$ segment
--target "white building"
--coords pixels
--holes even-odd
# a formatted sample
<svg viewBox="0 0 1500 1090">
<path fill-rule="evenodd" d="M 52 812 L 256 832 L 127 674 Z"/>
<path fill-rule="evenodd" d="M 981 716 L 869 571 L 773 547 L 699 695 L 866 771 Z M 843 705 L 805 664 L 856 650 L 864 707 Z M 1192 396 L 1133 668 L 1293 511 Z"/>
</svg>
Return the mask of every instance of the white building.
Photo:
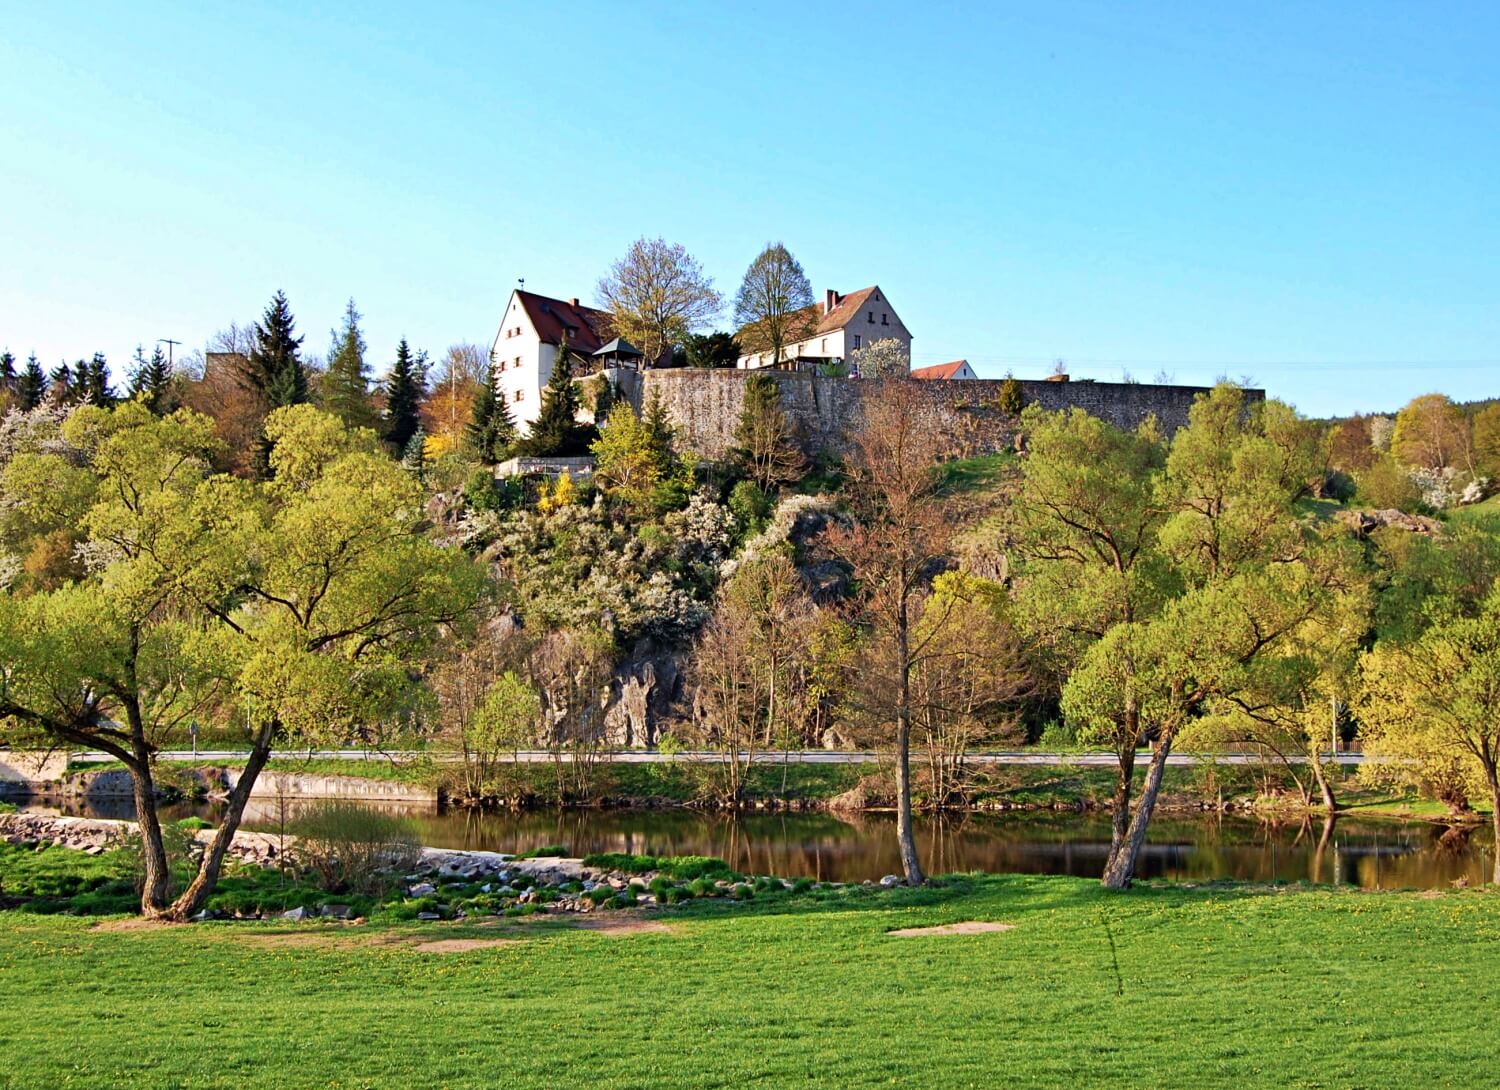
<svg viewBox="0 0 1500 1090">
<path fill-rule="evenodd" d="M 748 369 L 778 366 L 784 369 L 808 368 L 836 360 L 847 360 L 852 353 L 878 340 L 895 339 L 910 353 L 912 336 L 878 285 L 847 294 L 828 290 L 822 303 L 805 308 L 791 316 L 789 337 L 778 360 L 773 359 L 771 347 L 754 324 L 741 330 L 736 335 L 746 352 L 737 361 L 737 368 Z"/>
<path fill-rule="evenodd" d="M 965 358 L 945 363 L 912 369 L 910 374 L 911 378 L 921 380 L 971 380 L 979 377 Z"/>
<path fill-rule="evenodd" d="M 497 375 L 498 385 L 519 428 L 524 433 L 539 414 L 542 390 L 551 378 L 559 347 L 565 339 L 570 351 L 587 358 L 604 346 L 609 334 L 607 313 L 580 304 L 579 299 L 559 300 L 520 290 L 513 290 L 491 350 L 491 359 Z M 575 360 L 575 375 L 583 370 Z"/>
</svg>

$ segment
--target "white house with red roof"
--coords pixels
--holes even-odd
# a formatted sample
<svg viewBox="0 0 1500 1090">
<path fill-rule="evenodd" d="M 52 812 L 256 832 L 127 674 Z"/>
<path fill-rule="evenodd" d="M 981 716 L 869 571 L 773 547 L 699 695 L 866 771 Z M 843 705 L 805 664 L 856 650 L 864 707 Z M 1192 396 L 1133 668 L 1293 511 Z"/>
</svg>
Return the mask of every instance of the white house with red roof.
<svg viewBox="0 0 1500 1090">
<path fill-rule="evenodd" d="M 810 368 L 835 360 L 847 360 L 852 353 L 878 340 L 896 339 L 910 355 L 912 336 L 881 289 L 877 285 L 846 294 L 826 290 L 823 301 L 796 312 L 789 323 L 790 333 L 778 360 L 774 358 L 772 348 L 755 324 L 743 328 L 736 335 L 745 352 L 737 361 L 737 368 L 753 369 L 777 366 L 784 369 Z"/>
<path fill-rule="evenodd" d="M 912 369 L 909 377 L 920 380 L 955 380 L 978 379 L 978 375 L 964 358 L 945 363 Z"/>
<path fill-rule="evenodd" d="M 492 346 L 491 359 L 498 385 L 518 426 L 524 432 L 539 414 L 542 390 L 550 380 L 560 347 L 565 341 L 571 353 L 587 358 L 605 347 L 610 334 L 607 313 L 581 304 L 577 298 L 561 300 L 518 289 L 512 292 Z M 575 375 L 584 370 L 575 364 Z"/>
</svg>

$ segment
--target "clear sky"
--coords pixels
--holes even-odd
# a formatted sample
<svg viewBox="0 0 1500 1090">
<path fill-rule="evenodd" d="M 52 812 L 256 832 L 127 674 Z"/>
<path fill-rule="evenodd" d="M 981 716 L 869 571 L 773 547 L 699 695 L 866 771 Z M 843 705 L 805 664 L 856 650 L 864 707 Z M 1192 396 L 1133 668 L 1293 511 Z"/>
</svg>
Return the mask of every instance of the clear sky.
<svg viewBox="0 0 1500 1090">
<path fill-rule="evenodd" d="M 323 354 L 346 297 L 356 298 L 378 370 L 403 334 L 436 353 L 458 339 L 489 343 L 511 286 L 588 299 L 601 272 L 639 235 L 683 242 L 730 296 L 751 256 L 768 240 L 785 240 L 820 291 L 881 284 L 913 333 L 916 365 L 966 356 L 983 376 L 1043 376 L 1060 357 L 1076 377 L 1171 374 L 1182 383 L 1245 375 L 1313 415 L 1392 408 L 1432 388 L 1466 399 L 1500 393 L 1500 4 L 764 3 L 292 4 L 0 3 L 0 344 L 49 366 L 103 349 L 119 369 L 137 344 L 168 336 L 199 348 L 216 328 L 256 317 L 277 288 L 287 291 L 309 348 Z"/>
</svg>

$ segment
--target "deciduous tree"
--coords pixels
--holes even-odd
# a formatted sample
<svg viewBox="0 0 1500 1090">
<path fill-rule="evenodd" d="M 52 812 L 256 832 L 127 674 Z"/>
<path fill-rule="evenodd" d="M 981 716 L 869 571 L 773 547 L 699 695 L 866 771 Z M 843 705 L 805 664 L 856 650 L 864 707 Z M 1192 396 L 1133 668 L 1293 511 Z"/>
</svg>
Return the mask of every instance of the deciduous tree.
<svg viewBox="0 0 1500 1090">
<path fill-rule="evenodd" d="M 640 238 L 631 245 L 625 256 L 613 264 L 608 274 L 599 281 L 596 289 L 604 309 L 609 312 L 612 331 L 643 351 L 647 367 L 654 364 L 675 345 L 682 344 L 693 330 L 714 318 L 722 309 L 722 299 L 697 261 L 679 244 L 668 244 L 662 239 Z"/>
<path fill-rule="evenodd" d="M 785 346 L 807 336 L 814 324 L 811 317 L 814 301 L 811 286 L 801 266 L 781 242 L 768 244 L 747 269 L 734 300 L 734 320 L 741 329 L 738 338 L 747 351 L 769 353 L 773 364 L 781 361 Z"/>
</svg>

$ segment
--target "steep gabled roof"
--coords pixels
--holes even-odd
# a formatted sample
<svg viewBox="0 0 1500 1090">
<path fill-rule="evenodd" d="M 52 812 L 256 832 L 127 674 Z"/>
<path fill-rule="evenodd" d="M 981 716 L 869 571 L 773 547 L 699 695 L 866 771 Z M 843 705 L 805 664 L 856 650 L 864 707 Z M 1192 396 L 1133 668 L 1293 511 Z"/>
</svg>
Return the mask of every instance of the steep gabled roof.
<svg viewBox="0 0 1500 1090">
<path fill-rule="evenodd" d="M 965 358 L 945 363 L 912 369 L 910 375 L 913 379 L 934 380 L 944 380 L 953 379 L 967 364 Z"/>
<path fill-rule="evenodd" d="M 864 289 L 835 297 L 835 305 L 827 314 L 823 313 L 824 303 L 816 303 L 788 314 L 786 344 L 838 331 L 851 324 L 858 318 L 870 297 L 880 291 L 877 284 Z M 763 331 L 763 322 L 758 321 L 741 328 L 735 335 L 743 353 L 754 353 L 768 350 L 771 344 Z"/>
<path fill-rule="evenodd" d="M 555 299 L 519 289 L 514 292 L 543 343 L 559 345 L 565 335 L 570 348 L 584 353 L 593 353 L 603 346 L 605 337 L 609 332 L 609 315 L 605 312 L 570 301 Z"/>
</svg>

